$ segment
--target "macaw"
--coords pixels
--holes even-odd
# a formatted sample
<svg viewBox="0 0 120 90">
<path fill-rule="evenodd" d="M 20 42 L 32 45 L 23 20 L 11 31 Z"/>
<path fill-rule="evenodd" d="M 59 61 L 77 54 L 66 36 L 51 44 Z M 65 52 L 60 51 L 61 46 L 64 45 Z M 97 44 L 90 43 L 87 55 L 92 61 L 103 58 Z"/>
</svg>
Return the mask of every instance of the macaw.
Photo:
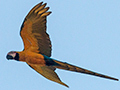
<svg viewBox="0 0 120 90">
<path fill-rule="evenodd" d="M 46 31 L 46 25 L 47 19 L 46 21 L 47 16 L 51 14 L 50 10 L 49 12 L 49 7 L 46 7 L 46 3 L 41 2 L 32 8 L 25 18 L 22 25 L 21 26 L 20 35 L 22 38 L 24 45 L 24 50 L 19 52 L 15 51 L 11 51 L 7 54 L 6 58 L 9 60 L 10 59 L 18 61 L 26 62 L 29 66 L 35 70 L 40 74 L 46 78 L 50 80 L 58 83 L 67 87 L 69 87 L 68 85 L 61 81 L 57 74 L 56 75 L 56 71 L 55 73 L 56 68 L 76 72 L 92 75 L 100 77 L 114 80 L 118 81 L 118 79 L 105 75 L 94 72 L 86 69 L 69 64 L 65 62 L 62 62 L 52 58 L 50 58 L 51 54 L 51 46 L 52 48 L 51 42 L 49 36 Z"/>
</svg>

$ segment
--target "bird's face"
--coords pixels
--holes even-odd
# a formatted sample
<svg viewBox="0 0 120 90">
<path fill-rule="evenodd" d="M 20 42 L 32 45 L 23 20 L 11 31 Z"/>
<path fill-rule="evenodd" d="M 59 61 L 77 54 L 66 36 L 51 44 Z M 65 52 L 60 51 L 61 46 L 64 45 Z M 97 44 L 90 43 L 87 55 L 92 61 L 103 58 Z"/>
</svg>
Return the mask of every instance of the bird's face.
<svg viewBox="0 0 120 90">
<path fill-rule="evenodd" d="M 8 60 L 11 59 L 19 61 L 19 54 L 17 52 L 13 51 L 12 51 L 8 53 L 6 57 Z"/>
</svg>

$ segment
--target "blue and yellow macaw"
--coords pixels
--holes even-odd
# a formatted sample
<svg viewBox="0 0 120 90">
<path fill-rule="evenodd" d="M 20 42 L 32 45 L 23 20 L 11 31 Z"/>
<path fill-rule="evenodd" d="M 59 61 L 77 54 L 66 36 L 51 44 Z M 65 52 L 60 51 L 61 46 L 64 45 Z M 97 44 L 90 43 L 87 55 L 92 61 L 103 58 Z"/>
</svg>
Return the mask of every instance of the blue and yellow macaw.
<svg viewBox="0 0 120 90">
<path fill-rule="evenodd" d="M 19 61 L 26 62 L 28 65 L 39 73 L 46 78 L 52 81 L 56 82 L 65 86 L 67 87 L 69 86 L 64 83 L 63 83 L 55 72 L 56 68 L 66 70 L 82 73 L 96 76 L 109 79 L 116 80 L 118 81 L 118 79 L 108 76 L 101 74 L 88 70 L 69 64 L 68 63 L 59 61 L 52 58 L 50 58 L 51 54 L 51 42 L 49 36 L 46 31 L 46 20 L 47 16 L 51 14 L 50 10 L 49 12 L 49 7 L 46 7 L 46 3 L 41 2 L 34 7 L 32 9 L 28 14 L 24 20 L 24 21 L 21 27 L 20 34 L 23 40 L 24 44 L 24 50 L 20 52 L 14 51 L 9 52 L 6 57 L 7 59 L 11 59 Z"/>
</svg>

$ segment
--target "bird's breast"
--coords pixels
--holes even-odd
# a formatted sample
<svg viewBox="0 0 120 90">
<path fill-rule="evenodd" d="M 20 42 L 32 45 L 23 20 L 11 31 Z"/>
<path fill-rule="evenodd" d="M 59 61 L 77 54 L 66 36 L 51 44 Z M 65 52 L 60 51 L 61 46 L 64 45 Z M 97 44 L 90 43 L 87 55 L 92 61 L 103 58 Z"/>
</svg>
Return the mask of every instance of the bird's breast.
<svg viewBox="0 0 120 90">
<path fill-rule="evenodd" d="M 43 66 L 45 65 L 45 63 L 44 56 L 40 54 L 34 54 L 26 56 L 26 62 L 28 63 L 35 64 L 39 64 Z"/>
</svg>

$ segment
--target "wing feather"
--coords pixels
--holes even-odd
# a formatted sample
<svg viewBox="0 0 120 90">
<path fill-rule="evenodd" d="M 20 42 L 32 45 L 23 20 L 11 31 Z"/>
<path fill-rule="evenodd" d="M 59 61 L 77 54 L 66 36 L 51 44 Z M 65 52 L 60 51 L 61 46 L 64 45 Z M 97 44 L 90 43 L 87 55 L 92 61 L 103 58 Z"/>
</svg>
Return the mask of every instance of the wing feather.
<svg viewBox="0 0 120 90">
<path fill-rule="evenodd" d="M 23 40 L 24 44 L 24 50 L 29 49 L 33 51 L 38 53 L 43 54 L 50 57 L 51 55 L 51 46 L 52 48 L 51 42 L 49 36 L 46 31 L 46 25 L 47 19 L 46 21 L 47 16 L 52 12 L 48 11 L 49 9 L 50 8 L 45 6 L 48 4 L 44 3 L 44 5 L 42 1 L 41 3 L 38 4 L 34 7 L 31 10 L 26 17 L 21 27 L 21 29 L 20 34 Z"/>
<path fill-rule="evenodd" d="M 51 66 L 41 66 L 37 64 L 38 65 L 34 64 L 29 64 L 28 62 L 28 65 L 39 73 L 46 78 L 50 80 L 58 83 L 67 87 L 69 87 L 69 86 L 62 82 L 58 76 L 55 71 L 56 68 L 55 68 Z"/>
</svg>

